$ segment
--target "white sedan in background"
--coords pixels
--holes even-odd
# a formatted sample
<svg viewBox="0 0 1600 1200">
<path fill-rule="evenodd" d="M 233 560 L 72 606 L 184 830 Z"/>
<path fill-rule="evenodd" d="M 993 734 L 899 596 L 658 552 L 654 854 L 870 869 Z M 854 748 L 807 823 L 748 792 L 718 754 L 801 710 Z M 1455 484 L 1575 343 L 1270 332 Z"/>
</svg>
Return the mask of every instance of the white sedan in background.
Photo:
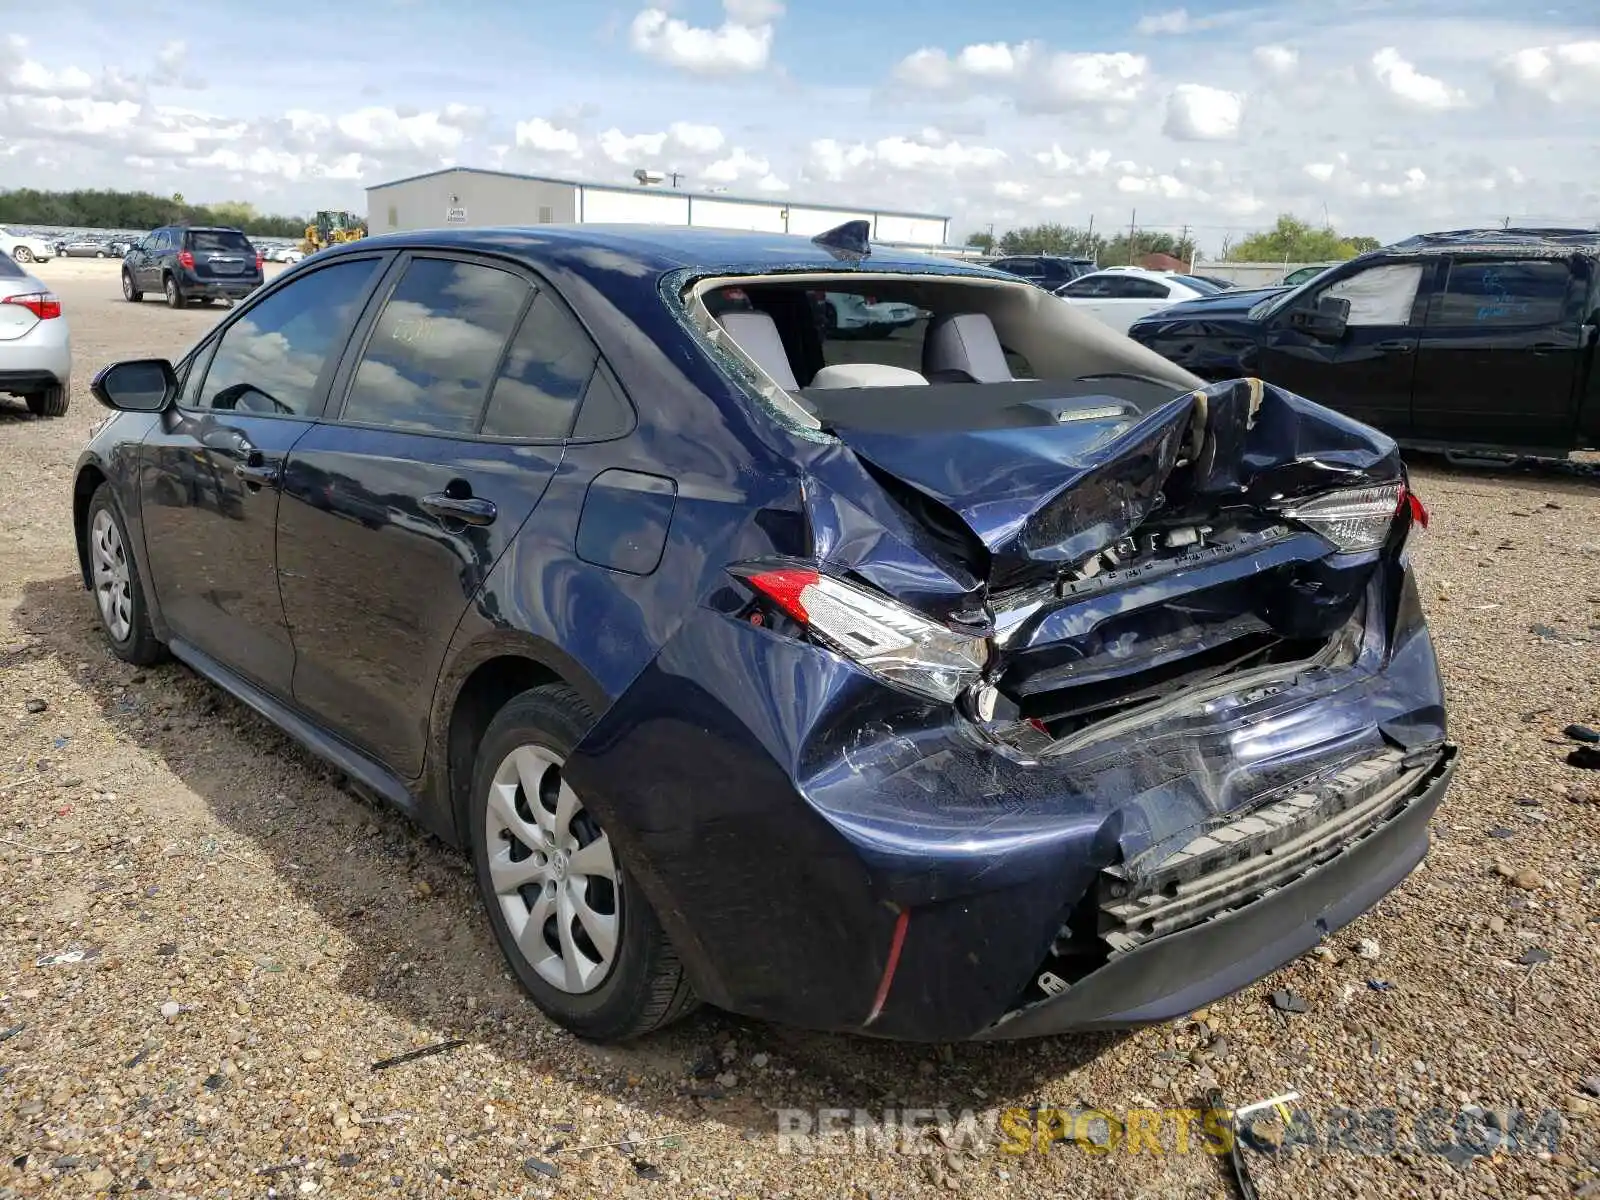
<svg viewBox="0 0 1600 1200">
<path fill-rule="evenodd" d="M 1083 310 L 1117 331 L 1126 334 L 1134 321 L 1168 306 L 1216 293 L 1217 287 L 1192 277 L 1137 268 L 1117 268 L 1103 270 L 1078 278 L 1056 290 L 1055 295 L 1075 307 Z"/>
<path fill-rule="evenodd" d="M 0 225 L 0 252 L 18 263 L 26 264 L 38 261 L 46 261 L 56 256 L 54 246 L 44 238 L 20 234 L 13 230 Z"/>
</svg>

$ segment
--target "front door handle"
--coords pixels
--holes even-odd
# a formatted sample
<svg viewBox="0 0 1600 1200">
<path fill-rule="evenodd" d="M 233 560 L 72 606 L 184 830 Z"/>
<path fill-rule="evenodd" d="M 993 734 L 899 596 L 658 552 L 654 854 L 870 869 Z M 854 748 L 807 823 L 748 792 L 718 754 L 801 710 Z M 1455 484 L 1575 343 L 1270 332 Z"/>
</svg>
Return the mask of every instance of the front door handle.
<svg viewBox="0 0 1600 1200">
<path fill-rule="evenodd" d="M 1409 354 L 1413 352 L 1414 344 L 1411 340 L 1396 340 L 1377 343 L 1374 348 L 1382 352 L 1400 354 Z"/>
<path fill-rule="evenodd" d="M 235 465 L 234 474 L 253 490 L 266 486 L 277 487 L 281 479 L 282 469 L 282 459 L 266 459 L 258 450 L 249 454 L 246 459 Z"/>
<path fill-rule="evenodd" d="M 1566 348 L 1561 345 L 1556 343 L 1536 343 L 1531 348 L 1533 354 L 1539 356 L 1551 354 L 1559 352 Z"/>
<path fill-rule="evenodd" d="M 456 497 L 443 493 L 425 495 L 420 502 L 420 507 L 430 515 L 441 521 L 452 521 L 475 526 L 486 526 L 492 524 L 497 516 L 497 506 L 490 500 L 470 496 Z"/>
</svg>

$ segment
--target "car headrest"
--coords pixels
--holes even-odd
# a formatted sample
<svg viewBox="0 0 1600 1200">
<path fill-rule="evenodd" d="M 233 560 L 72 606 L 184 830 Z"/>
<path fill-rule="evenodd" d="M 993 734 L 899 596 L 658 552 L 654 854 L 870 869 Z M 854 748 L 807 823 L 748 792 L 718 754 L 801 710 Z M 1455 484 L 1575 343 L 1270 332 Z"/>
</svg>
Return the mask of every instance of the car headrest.
<svg viewBox="0 0 1600 1200">
<path fill-rule="evenodd" d="M 981 313 L 945 314 L 934 319 L 926 331 L 923 350 L 923 373 L 931 378 L 950 372 L 958 372 L 979 383 L 1010 382 L 1013 377 L 997 335 L 988 317 Z"/>
<path fill-rule="evenodd" d="M 921 374 L 906 368 L 874 363 L 851 363 L 826 366 L 817 372 L 809 386 L 814 389 L 835 389 L 881 387 L 927 386 L 928 382 Z"/>
<path fill-rule="evenodd" d="M 736 311 L 723 314 L 719 320 L 724 329 L 745 354 L 765 371 L 779 387 L 790 392 L 798 391 L 798 383 L 777 327 L 772 317 L 762 311 Z"/>
</svg>

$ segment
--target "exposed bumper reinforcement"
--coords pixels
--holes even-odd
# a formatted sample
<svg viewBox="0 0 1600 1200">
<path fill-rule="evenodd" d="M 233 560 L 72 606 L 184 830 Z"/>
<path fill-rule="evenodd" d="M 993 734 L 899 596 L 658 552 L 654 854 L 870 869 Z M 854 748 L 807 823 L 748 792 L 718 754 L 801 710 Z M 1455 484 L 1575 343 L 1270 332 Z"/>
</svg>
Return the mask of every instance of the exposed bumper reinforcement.
<svg viewBox="0 0 1600 1200">
<path fill-rule="evenodd" d="M 1058 995 L 1017 1011 L 976 1036 L 981 1040 L 1032 1037 L 1071 1032 L 1132 1027 L 1174 1019 L 1254 983 L 1363 913 L 1402 881 L 1425 856 L 1429 845 L 1428 821 L 1443 800 L 1456 766 L 1457 748 L 1447 745 L 1404 808 L 1335 858 L 1240 909 L 1204 923 L 1156 939 L 1114 958 Z"/>
</svg>

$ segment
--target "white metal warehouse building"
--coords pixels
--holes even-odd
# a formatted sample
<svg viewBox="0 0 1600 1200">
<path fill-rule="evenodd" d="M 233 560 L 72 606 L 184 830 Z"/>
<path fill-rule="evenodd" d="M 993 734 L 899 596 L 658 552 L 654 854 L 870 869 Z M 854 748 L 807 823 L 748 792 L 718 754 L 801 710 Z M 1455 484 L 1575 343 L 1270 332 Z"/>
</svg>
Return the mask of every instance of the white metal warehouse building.
<svg viewBox="0 0 1600 1200">
<path fill-rule="evenodd" d="M 488 226 L 583 223 L 644 223 L 814 235 L 854 219 L 871 223 L 873 241 L 934 249 L 947 245 L 949 216 L 729 196 L 668 187 L 604 184 L 470 168 L 450 168 L 368 187 L 368 227 L 371 234 L 454 225 Z"/>
</svg>

